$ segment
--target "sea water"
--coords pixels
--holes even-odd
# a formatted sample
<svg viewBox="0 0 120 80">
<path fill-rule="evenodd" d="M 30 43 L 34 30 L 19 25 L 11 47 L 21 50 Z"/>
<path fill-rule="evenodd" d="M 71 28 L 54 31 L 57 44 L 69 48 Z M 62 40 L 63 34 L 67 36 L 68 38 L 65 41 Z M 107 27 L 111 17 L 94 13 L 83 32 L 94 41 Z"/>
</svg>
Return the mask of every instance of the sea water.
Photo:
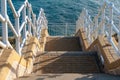
<svg viewBox="0 0 120 80">
<path fill-rule="evenodd" d="M 63 24 L 69 23 L 68 24 L 70 23 L 75 24 L 76 22 L 76 21 L 80 15 L 81 12 L 83 8 L 84 8 L 88 9 L 89 15 L 90 13 L 91 17 L 93 17 L 97 14 L 98 10 L 98 9 L 103 2 L 105 0 L 29 0 L 29 1 L 32 5 L 33 10 L 36 15 L 38 16 L 40 9 L 41 8 L 43 8 L 46 15 L 47 19 L 50 25 L 51 23 L 53 24 L 57 23 L 58 24 L 64 23 Z M 24 2 L 24 0 L 12 0 L 12 1 L 14 5 L 16 10 L 17 10 L 17 12 L 20 7 Z M 8 14 L 10 17 L 11 22 L 12 20 L 13 26 L 14 24 L 14 20 L 13 15 L 8 5 Z M 120 6 L 120 0 L 108 0 L 110 1 L 116 4 L 115 5 L 118 9 Z M 55 28 L 52 28 L 49 30 L 53 29 L 54 31 L 51 31 L 50 34 L 51 34 L 56 30 L 54 30 Z M 74 26 L 68 26 L 68 28 L 72 27 L 76 27 Z M 12 34 L 10 30 L 9 29 L 9 33 Z M 61 31 L 63 30 L 59 30 L 57 29 L 58 30 L 57 32 Z M 2 31 L 0 29 L 0 35 Z M 56 28 L 61 25 L 59 25 L 57 26 L 56 24 L 57 27 Z M 74 29 L 70 29 L 68 30 L 72 30 Z M 70 32 L 72 31 L 67 31 Z"/>
</svg>

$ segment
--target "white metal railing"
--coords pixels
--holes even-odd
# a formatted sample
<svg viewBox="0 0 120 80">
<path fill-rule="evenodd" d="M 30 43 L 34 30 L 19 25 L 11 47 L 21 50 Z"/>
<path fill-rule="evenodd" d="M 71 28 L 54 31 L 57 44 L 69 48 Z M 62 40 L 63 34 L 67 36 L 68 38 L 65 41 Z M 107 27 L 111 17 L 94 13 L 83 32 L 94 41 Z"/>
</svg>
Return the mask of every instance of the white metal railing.
<svg viewBox="0 0 120 80">
<path fill-rule="evenodd" d="M 27 38 L 27 35 L 36 36 L 39 40 L 40 36 L 40 33 L 42 28 L 47 28 L 47 23 L 48 23 L 44 13 L 44 10 L 42 9 L 40 9 L 40 13 L 39 14 L 38 19 L 36 19 L 36 16 L 33 11 L 32 8 L 31 4 L 27 1 L 29 0 L 25 0 L 24 4 L 20 7 L 18 11 L 16 11 L 12 2 L 12 0 L 1 0 L 1 9 L 0 20 L 2 24 L 2 41 L 0 41 L 0 46 L 4 48 L 8 47 L 13 48 L 8 40 L 8 27 L 10 27 L 10 28 L 14 34 L 15 36 L 16 42 L 15 40 L 16 50 L 21 56 L 21 51 Z M 8 7 L 7 3 L 8 3 L 14 16 L 15 20 L 15 26 L 13 26 L 13 24 L 10 20 L 8 15 L 7 14 L 7 5 Z M 20 15 L 21 17 L 22 15 L 22 19 L 21 23 L 22 22 L 20 26 Z M 20 42 L 20 41 L 22 37 L 22 42 Z M 27 28 L 28 26 L 28 30 Z"/>
<path fill-rule="evenodd" d="M 49 23 L 48 26 L 48 31 L 51 36 L 73 36 L 75 33 L 75 28 L 76 30 L 75 25 L 76 27 L 75 23 Z"/>
<path fill-rule="evenodd" d="M 101 7 L 98 13 L 94 18 L 93 21 L 91 18 L 86 9 L 83 9 L 82 13 L 81 13 L 79 18 L 76 23 L 76 30 L 77 32 L 80 27 L 81 27 L 85 29 L 87 38 L 88 38 L 89 42 L 90 45 L 98 36 L 98 35 L 103 34 L 101 35 L 106 35 L 106 36 L 108 40 L 111 44 L 117 53 L 120 55 L 120 12 L 114 5 L 114 4 L 106 0 L 102 6 Z M 114 42 L 112 36 L 115 32 L 117 35 L 118 40 L 118 44 L 114 44 L 116 43 Z"/>
</svg>

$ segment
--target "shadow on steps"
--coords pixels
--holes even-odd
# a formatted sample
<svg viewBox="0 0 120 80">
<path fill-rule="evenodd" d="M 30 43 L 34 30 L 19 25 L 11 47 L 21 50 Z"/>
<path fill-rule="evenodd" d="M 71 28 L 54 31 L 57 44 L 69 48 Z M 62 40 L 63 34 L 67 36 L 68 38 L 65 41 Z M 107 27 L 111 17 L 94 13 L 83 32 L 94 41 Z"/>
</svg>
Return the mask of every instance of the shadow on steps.
<svg viewBox="0 0 120 80">
<path fill-rule="evenodd" d="M 45 53 L 40 56 L 37 56 L 35 61 L 34 66 L 33 72 L 36 73 L 44 74 L 47 73 L 98 73 L 99 71 L 99 69 L 96 63 L 95 56 L 95 55 L 89 52 L 90 53 L 82 52 L 51 52 L 49 53 Z"/>
</svg>

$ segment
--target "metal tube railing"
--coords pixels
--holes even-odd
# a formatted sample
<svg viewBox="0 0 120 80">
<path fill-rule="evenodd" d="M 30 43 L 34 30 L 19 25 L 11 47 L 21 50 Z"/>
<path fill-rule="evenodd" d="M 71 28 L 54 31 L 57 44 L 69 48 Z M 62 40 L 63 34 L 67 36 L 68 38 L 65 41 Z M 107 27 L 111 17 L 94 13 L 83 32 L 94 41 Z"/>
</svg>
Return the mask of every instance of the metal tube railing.
<svg viewBox="0 0 120 80">
<path fill-rule="evenodd" d="M 22 13 L 22 19 L 24 24 L 22 25 L 24 26 L 23 29 L 23 38 L 26 39 L 27 38 L 26 31 L 26 6 L 24 6 Z"/>
<path fill-rule="evenodd" d="M 14 17 L 17 17 L 18 15 L 15 9 L 11 0 L 8 0 L 8 2 L 12 10 Z"/>
<path fill-rule="evenodd" d="M 34 28 L 33 33 L 34 37 L 36 34 L 35 33 L 36 29 L 35 25 L 36 27 L 36 16 L 37 15 L 33 14 L 33 22 Z"/>
<path fill-rule="evenodd" d="M 112 30 L 113 18 L 113 5 L 112 3 L 109 7 L 109 15 L 110 19 L 109 24 L 109 29 L 108 34 L 109 32 L 108 40 L 111 41 L 112 37 Z"/>
<path fill-rule="evenodd" d="M 16 37 L 18 37 L 18 35 L 12 24 L 10 20 L 8 18 L 8 24 L 15 36 Z"/>
<path fill-rule="evenodd" d="M 1 0 L 1 12 L 3 17 L 5 18 L 5 22 L 2 22 L 2 40 L 4 44 L 8 45 L 8 33 L 7 20 L 7 0 Z"/>
<path fill-rule="evenodd" d="M 0 21 L 5 22 L 5 18 L 0 14 Z"/>
<path fill-rule="evenodd" d="M 25 4 L 23 4 L 18 11 L 19 17 L 20 15 L 20 14 L 25 6 Z"/>
<path fill-rule="evenodd" d="M 10 27 L 15 36 L 16 42 L 15 40 L 16 51 L 21 55 L 22 55 L 21 51 L 23 46 L 24 46 L 25 40 L 26 42 L 27 36 L 28 34 L 34 36 L 40 37 L 40 35 L 41 27 L 37 32 L 36 30 L 40 27 L 42 26 L 43 27 L 42 25 L 46 25 L 44 26 L 47 27 L 47 22 L 44 12 L 44 11 L 45 10 L 41 9 L 38 17 L 37 19 L 39 20 L 36 20 L 36 16 L 33 12 L 31 4 L 27 1 L 29 0 L 25 0 L 24 4 L 20 7 L 18 11 L 16 11 L 12 2 L 12 0 L 8 0 L 8 2 L 13 13 L 15 20 L 15 26 L 13 26 L 13 22 L 12 24 L 10 20 L 9 21 L 9 16 L 7 14 L 7 0 L 1 0 L 1 13 L 3 14 L 0 14 L 0 20 L 2 24 L 2 43 L 0 40 L 0 46 L 4 48 L 7 47 L 11 47 L 12 49 L 12 47 L 8 40 L 8 27 Z M 21 23 L 20 18 L 22 12 L 22 23 L 20 27 L 20 21 Z M 26 8 L 28 11 L 28 16 L 26 13 Z M 20 41 L 21 38 L 23 38 L 22 40 L 22 44 Z M 31 29 L 33 29 L 33 34 L 31 30 Z M 27 27 L 28 25 L 28 29 L 27 31 Z M 23 34 L 22 36 L 22 32 L 23 30 Z M 35 35 L 38 34 L 39 34 L 39 35 Z M 32 15 L 32 19 L 31 17 Z M 45 23 L 42 23 L 43 22 Z"/>
<path fill-rule="evenodd" d="M 114 16 L 118 16 L 120 19 L 120 12 L 114 5 L 114 4 L 106 0 L 102 6 L 101 7 L 101 8 L 98 13 L 97 16 L 96 15 L 91 23 L 90 19 L 86 16 L 90 16 L 88 15 L 86 15 L 85 10 L 84 8 L 82 12 L 76 23 L 76 31 L 80 28 L 81 24 L 82 26 L 85 30 L 87 34 L 86 36 L 88 39 L 90 44 L 93 42 L 92 37 L 94 37 L 96 39 L 99 34 L 106 35 L 108 40 L 114 48 L 116 52 L 120 54 L 120 21 L 118 18 L 119 25 L 115 26 L 117 25 L 113 22 L 118 19 L 113 20 Z M 116 45 L 112 38 L 113 32 L 114 31 L 118 36 L 117 35 L 118 41 L 118 45 Z M 113 12 L 116 12 L 116 15 L 113 14 Z M 86 24 L 87 22 L 87 26 L 86 28 Z M 89 35 L 92 34 L 94 35 Z"/>
<path fill-rule="evenodd" d="M 2 48 L 6 48 L 6 45 L 2 42 L 0 40 L 0 45 Z"/>
<path fill-rule="evenodd" d="M 118 36 L 118 48 L 120 52 L 120 13 L 119 15 L 119 24 L 118 31 L 119 29 Z"/>
<path fill-rule="evenodd" d="M 26 23 L 27 22 L 23 22 L 20 28 L 20 33 L 22 31 L 26 24 Z M 26 19 L 24 20 L 26 21 Z"/>
<path fill-rule="evenodd" d="M 18 36 L 16 39 L 16 50 L 21 56 L 20 47 L 20 37 L 19 24 L 19 17 L 16 17 L 15 20 L 15 25 L 16 27 L 15 28 L 17 32 Z"/>
<path fill-rule="evenodd" d="M 28 4 L 28 20 L 29 18 L 28 26 L 28 30 L 31 35 L 31 22 L 30 24 L 31 18 L 31 6 L 32 5 Z"/>
</svg>

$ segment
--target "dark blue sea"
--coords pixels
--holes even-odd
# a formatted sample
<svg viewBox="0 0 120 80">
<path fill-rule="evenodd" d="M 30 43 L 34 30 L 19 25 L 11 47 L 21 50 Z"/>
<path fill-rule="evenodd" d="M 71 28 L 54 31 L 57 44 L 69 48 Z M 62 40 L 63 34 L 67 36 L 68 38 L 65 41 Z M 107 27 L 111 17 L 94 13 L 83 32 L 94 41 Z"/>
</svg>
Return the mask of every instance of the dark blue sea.
<svg viewBox="0 0 120 80">
<path fill-rule="evenodd" d="M 92 17 L 96 15 L 98 11 L 98 9 L 103 2 L 105 0 L 29 0 L 29 1 L 32 5 L 34 13 L 38 16 L 40 8 L 43 8 L 45 12 L 47 19 L 49 23 L 49 24 L 53 24 L 57 23 L 64 24 L 69 23 L 67 24 L 71 23 L 69 24 L 75 24 L 83 8 L 84 8 L 88 9 L 88 11 L 91 16 Z M 14 5 L 16 10 L 18 10 L 20 7 L 24 2 L 24 0 L 12 0 L 12 1 Z M 8 5 L 8 13 L 10 17 L 10 19 L 14 24 L 14 20 L 12 16 L 13 16 L 11 11 Z M 118 0 L 108 0 L 111 1 L 117 6 L 118 9 L 120 7 L 119 2 L 120 4 L 120 1 Z M 60 30 L 56 29 L 58 30 L 58 32 L 62 30 Z M 50 32 L 52 33 L 55 31 Z M 8 32 L 11 33 L 11 31 Z M 68 28 L 70 27 L 69 25 Z"/>
<path fill-rule="evenodd" d="M 100 5 L 95 2 L 97 0 L 30 0 L 28 1 L 32 4 L 33 10 L 37 15 L 38 15 L 40 8 L 43 8 L 46 14 L 47 20 L 48 18 L 49 23 L 75 23 L 80 14 L 81 10 L 84 8 L 90 9 L 88 10 L 91 12 L 88 12 L 94 16 L 96 13 L 99 6 Z M 23 5 L 24 0 L 12 0 L 15 6 L 16 10 L 18 10 L 21 5 L 22 3 Z"/>
</svg>

